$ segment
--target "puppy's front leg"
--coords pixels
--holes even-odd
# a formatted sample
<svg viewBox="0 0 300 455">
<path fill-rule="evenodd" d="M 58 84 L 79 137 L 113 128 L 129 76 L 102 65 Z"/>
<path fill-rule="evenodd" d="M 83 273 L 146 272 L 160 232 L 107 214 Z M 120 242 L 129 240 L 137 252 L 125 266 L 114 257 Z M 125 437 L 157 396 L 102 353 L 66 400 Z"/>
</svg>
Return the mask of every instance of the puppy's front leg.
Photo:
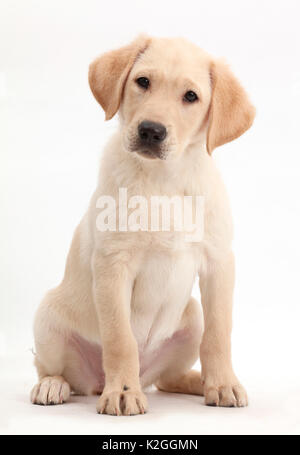
<svg viewBox="0 0 300 455">
<path fill-rule="evenodd" d="M 239 407 L 247 405 L 247 395 L 244 389 L 240 384 L 233 371 L 231 359 L 231 338 L 232 316 L 232 304 L 234 281 L 234 255 L 230 252 L 223 256 L 222 260 L 209 260 L 206 272 L 200 278 L 201 298 L 203 307 L 205 326 L 204 333 L 200 349 L 200 356 L 202 368 L 201 379 L 204 386 L 205 404 L 213 406 Z"/>
<path fill-rule="evenodd" d="M 108 258 L 96 253 L 93 259 L 93 282 L 94 300 L 99 320 L 103 357 L 103 366 L 105 374 L 105 386 L 97 405 L 97 412 L 113 415 L 131 415 L 145 413 L 147 406 L 147 400 L 141 389 L 139 378 L 139 365 L 138 346 L 131 329 L 130 320 L 130 306 L 133 282 L 132 269 L 130 270 L 127 264 L 117 259 Z"/>
</svg>

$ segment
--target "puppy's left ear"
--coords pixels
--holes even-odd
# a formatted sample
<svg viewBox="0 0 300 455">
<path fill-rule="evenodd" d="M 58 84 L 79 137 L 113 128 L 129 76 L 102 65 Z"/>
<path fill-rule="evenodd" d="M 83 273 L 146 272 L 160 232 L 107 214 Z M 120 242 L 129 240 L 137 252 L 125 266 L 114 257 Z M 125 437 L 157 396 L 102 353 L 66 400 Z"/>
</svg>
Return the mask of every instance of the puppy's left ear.
<svg viewBox="0 0 300 455">
<path fill-rule="evenodd" d="M 147 47 L 151 38 L 144 36 L 140 36 L 130 44 L 119 49 L 108 52 L 96 59 L 89 67 L 89 84 L 93 94 L 104 110 L 106 115 L 106 120 L 111 119 L 119 109 L 124 86 L 130 71 L 137 58 Z"/>
<path fill-rule="evenodd" d="M 211 103 L 210 107 L 208 121 L 207 148 L 210 155 L 214 148 L 236 139 L 252 126 L 255 115 L 255 109 L 249 100 L 245 91 L 226 64 L 217 61 L 212 63 L 210 72 L 212 87 Z"/>
</svg>

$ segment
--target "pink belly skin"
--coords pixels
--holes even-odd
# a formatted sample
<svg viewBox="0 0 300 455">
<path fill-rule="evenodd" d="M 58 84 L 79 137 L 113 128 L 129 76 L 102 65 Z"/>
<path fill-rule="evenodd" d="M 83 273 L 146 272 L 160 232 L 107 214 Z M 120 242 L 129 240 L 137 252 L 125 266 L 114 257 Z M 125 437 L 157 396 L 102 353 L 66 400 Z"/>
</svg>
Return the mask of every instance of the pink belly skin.
<svg viewBox="0 0 300 455">
<path fill-rule="evenodd" d="M 140 365 L 140 377 L 142 378 L 146 375 L 151 374 L 151 370 L 155 369 L 158 364 L 162 363 L 162 368 L 163 370 L 164 360 L 167 362 L 168 358 L 178 345 L 183 344 L 189 339 L 190 334 L 188 329 L 177 330 L 170 338 L 165 339 L 157 349 L 153 351 L 147 352 L 146 347 L 140 351 L 139 355 Z"/>
<path fill-rule="evenodd" d="M 83 390 L 74 390 L 86 394 L 100 394 L 104 388 L 105 382 L 105 375 L 102 366 L 102 349 L 100 345 L 88 342 L 87 340 L 77 334 L 73 333 L 69 340 L 69 345 L 76 353 L 77 360 L 79 360 L 78 367 L 79 370 L 76 376 L 80 377 L 80 382 L 85 387 L 73 387 L 77 389 L 79 388 Z M 147 346 L 139 349 L 140 373 L 141 383 L 148 382 L 146 377 L 152 377 L 152 370 L 159 370 L 163 371 L 163 366 L 168 357 L 171 353 L 178 345 L 186 342 L 190 335 L 188 329 L 183 329 L 174 333 L 173 336 L 163 341 L 159 348 L 154 351 L 147 352 Z M 70 384 L 72 388 L 72 382 L 69 378 Z M 157 368 L 161 364 L 161 368 Z M 68 377 L 64 378 L 68 381 Z"/>
<path fill-rule="evenodd" d="M 100 345 L 88 341 L 74 332 L 69 339 L 68 344 L 75 353 L 78 361 L 75 365 L 78 365 L 78 372 L 76 372 L 76 377 L 80 377 L 80 381 L 74 381 L 74 386 L 72 383 L 73 381 L 69 379 L 71 387 L 75 389 L 75 392 L 86 394 L 100 394 L 104 388 L 105 380 L 105 375 L 102 366 L 102 349 Z M 64 378 L 68 381 L 68 377 Z"/>
</svg>

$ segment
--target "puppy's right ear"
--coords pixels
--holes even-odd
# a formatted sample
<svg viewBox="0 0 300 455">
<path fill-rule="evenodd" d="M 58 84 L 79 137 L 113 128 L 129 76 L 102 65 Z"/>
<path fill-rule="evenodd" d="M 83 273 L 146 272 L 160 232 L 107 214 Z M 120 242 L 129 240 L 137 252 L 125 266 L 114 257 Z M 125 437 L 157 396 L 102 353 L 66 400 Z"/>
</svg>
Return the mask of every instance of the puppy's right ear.
<svg viewBox="0 0 300 455">
<path fill-rule="evenodd" d="M 119 108 L 125 84 L 130 71 L 139 55 L 145 51 L 149 44 L 151 38 L 144 36 L 140 36 L 130 44 L 119 49 L 108 52 L 97 58 L 89 67 L 89 85 L 94 96 L 105 112 L 107 121 L 115 115 Z"/>
</svg>

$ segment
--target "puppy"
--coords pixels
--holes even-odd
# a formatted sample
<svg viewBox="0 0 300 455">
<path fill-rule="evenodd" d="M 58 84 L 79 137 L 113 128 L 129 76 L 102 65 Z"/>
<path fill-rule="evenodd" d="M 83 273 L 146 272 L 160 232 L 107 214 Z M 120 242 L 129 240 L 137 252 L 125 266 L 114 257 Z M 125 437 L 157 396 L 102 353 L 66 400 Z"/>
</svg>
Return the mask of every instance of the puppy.
<svg viewBox="0 0 300 455">
<path fill-rule="evenodd" d="M 80 394 L 100 394 L 97 404 L 97 412 L 115 415 L 143 414 L 147 409 L 147 401 L 142 389 L 152 384 L 162 391 L 204 395 L 206 405 L 232 407 L 247 406 L 247 395 L 234 373 L 231 361 L 231 330 L 234 277 L 234 257 L 231 250 L 232 236 L 232 220 L 225 189 L 211 156 L 213 149 L 237 138 L 251 126 L 255 112 L 243 88 L 225 64 L 214 59 L 196 46 L 182 39 L 163 39 L 141 36 L 129 45 L 102 55 L 90 65 L 89 82 L 93 94 L 104 110 L 107 121 L 119 112 L 120 127 L 105 148 L 100 169 L 99 182 L 87 212 L 75 232 L 67 261 L 65 274 L 60 285 L 48 293 L 40 305 L 35 318 L 34 333 L 36 350 L 35 363 L 39 378 L 31 393 L 31 403 L 47 405 L 62 403 L 68 400 L 71 391 Z M 170 229 L 138 229 L 138 223 L 130 230 L 120 209 L 135 208 L 137 195 L 149 204 L 153 195 L 181 199 L 186 196 L 203 198 L 203 233 L 198 241 L 186 241 L 186 232 L 173 229 L 177 217 L 171 217 Z M 201 306 L 190 295 L 196 277 L 200 282 Z M 190 369 L 200 356 L 202 373 Z M 99 209 L 105 206 L 101 197 L 113 204 L 105 207 L 106 217 Z M 127 202 L 120 202 L 120 189 L 126 192 Z"/>
</svg>

